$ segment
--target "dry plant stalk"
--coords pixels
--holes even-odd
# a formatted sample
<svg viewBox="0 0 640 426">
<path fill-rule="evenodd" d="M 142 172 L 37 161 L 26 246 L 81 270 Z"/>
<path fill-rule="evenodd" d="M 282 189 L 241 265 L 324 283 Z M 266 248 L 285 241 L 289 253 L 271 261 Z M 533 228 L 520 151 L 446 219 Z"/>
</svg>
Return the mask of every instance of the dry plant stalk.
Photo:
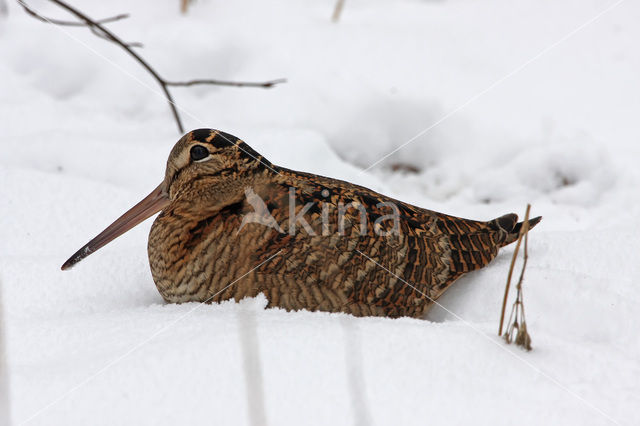
<svg viewBox="0 0 640 426">
<path fill-rule="evenodd" d="M 332 16 L 332 20 L 334 23 L 339 21 L 342 11 L 344 6 L 345 0 L 337 0 L 335 6 L 334 11 Z"/>
<path fill-rule="evenodd" d="M 181 8 L 181 13 L 186 14 L 188 10 L 188 5 L 189 7 L 190 0 L 182 0 L 180 1 L 181 5 L 180 10 Z"/>
<path fill-rule="evenodd" d="M 504 336 L 505 341 L 508 343 L 515 341 L 516 345 L 521 346 L 528 351 L 532 349 L 530 336 L 527 329 L 523 300 L 523 295 L 522 284 L 528 258 L 528 240 L 529 222 L 530 204 L 528 204 L 526 209 L 525 218 L 522 225 L 517 243 L 514 251 L 507 279 L 503 301 L 499 329 L 499 336 L 502 336 L 502 332 L 506 307 L 512 275 L 519 250 L 522 241 L 524 238 L 524 258 L 522 267 L 518 282 L 516 287 L 517 291 L 516 299 L 513 304 Z"/>
</svg>

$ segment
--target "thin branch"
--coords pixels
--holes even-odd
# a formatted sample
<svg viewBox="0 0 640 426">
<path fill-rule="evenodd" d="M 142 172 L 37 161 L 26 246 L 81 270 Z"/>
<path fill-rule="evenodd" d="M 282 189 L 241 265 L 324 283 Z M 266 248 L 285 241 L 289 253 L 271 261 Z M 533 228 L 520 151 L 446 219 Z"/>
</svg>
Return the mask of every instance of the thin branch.
<svg viewBox="0 0 640 426">
<path fill-rule="evenodd" d="M 84 22 L 59 20 L 58 19 L 46 17 L 37 13 L 32 9 L 22 0 L 16 0 L 19 4 L 25 11 L 27 13 L 36 19 L 42 22 L 63 26 L 86 27 L 89 25 Z M 94 21 L 98 24 L 105 24 L 129 18 L 130 14 L 125 13 Z"/>
<path fill-rule="evenodd" d="M 207 79 L 203 79 L 193 80 L 181 82 L 174 82 L 168 81 L 164 82 L 169 86 L 180 87 L 185 87 L 197 85 L 219 85 L 223 86 L 244 87 L 253 87 L 270 88 L 277 84 L 284 83 L 286 82 L 286 79 L 281 78 L 264 82 L 239 82 L 219 80 Z"/>
<path fill-rule="evenodd" d="M 172 82 L 165 79 L 144 59 L 137 53 L 132 48 L 139 45 L 126 43 L 113 33 L 102 25 L 106 20 L 98 21 L 91 19 L 85 14 L 61 0 L 48 0 L 73 15 L 81 21 L 74 26 L 83 26 L 88 28 L 96 35 L 119 46 L 138 62 L 153 78 L 159 85 L 167 101 L 180 133 L 184 133 L 184 129 L 181 118 L 174 100 L 169 90 L 169 86 L 188 86 L 204 84 L 243 87 L 254 87 L 269 88 L 286 80 L 283 79 L 273 80 L 265 82 L 235 82 L 215 80 L 194 80 L 183 82 Z M 56 24 L 57 21 L 51 20 L 36 13 L 25 4 L 23 0 L 17 0 L 20 5 L 26 10 L 28 14 L 46 22 Z M 114 18 L 106 18 L 112 22 Z"/>
<path fill-rule="evenodd" d="M 124 42 L 114 34 L 97 22 L 71 6 L 59 0 L 49 0 L 53 3 L 64 9 L 78 18 L 86 24 L 86 26 L 100 30 L 105 37 L 104 38 L 118 45 L 141 64 L 152 76 L 159 84 L 169 104 L 170 108 L 177 123 L 180 133 L 184 132 L 183 126 L 174 101 L 164 81 L 153 68 Z M 22 2 L 22 0 L 17 1 Z"/>
<path fill-rule="evenodd" d="M 86 27 L 90 29 L 92 33 L 98 37 L 109 40 L 98 28 L 87 24 L 86 22 L 72 21 L 61 20 L 41 15 L 31 8 L 22 0 L 17 0 L 19 4 L 25 11 L 29 15 L 42 22 L 48 23 L 61 26 L 80 27 Z M 98 24 L 104 24 L 114 22 L 128 18 L 131 15 L 125 13 L 94 21 Z M 143 44 L 138 42 L 128 42 L 127 45 L 131 47 L 143 47 Z"/>
<path fill-rule="evenodd" d="M 94 27 L 89 27 L 91 32 L 98 37 L 108 41 L 110 41 L 110 39 L 102 33 L 101 34 L 100 30 Z M 127 42 L 126 45 L 130 47 L 136 47 L 141 48 L 145 46 L 142 43 L 138 42 Z"/>
</svg>

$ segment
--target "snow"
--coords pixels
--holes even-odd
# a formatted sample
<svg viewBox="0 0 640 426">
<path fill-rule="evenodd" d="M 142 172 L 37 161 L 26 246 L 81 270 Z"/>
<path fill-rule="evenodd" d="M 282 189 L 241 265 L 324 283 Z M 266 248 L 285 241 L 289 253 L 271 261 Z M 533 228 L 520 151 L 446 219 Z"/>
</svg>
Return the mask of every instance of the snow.
<svg viewBox="0 0 640 426">
<path fill-rule="evenodd" d="M 168 79 L 210 78 L 257 81 L 285 77 L 289 82 L 271 89 L 205 87 L 173 89 L 187 128 L 212 127 L 237 135 L 278 165 L 348 180 L 420 206 L 470 218 L 489 219 L 533 205 L 532 214 L 545 216 L 530 236 L 530 257 L 525 279 L 525 301 L 534 350 L 528 353 L 503 343 L 496 335 L 501 299 L 513 247 L 506 248 L 488 268 L 461 278 L 424 319 L 357 318 L 335 314 L 265 310 L 265 298 L 215 305 L 164 305 L 152 281 L 146 256 L 147 221 L 67 272 L 58 270 L 65 259 L 155 187 L 162 180 L 167 154 L 180 135 L 155 82 L 119 49 L 81 29 L 48 25 L 25 15 L 16 3 L 9 2 L 9 16 L 0 18 L 0 277 L 7 377 L 0 378 L 8 390 L 13 424 L 310 424 L 638 424 L 640 420 L 640 341 L 636 328 L 639 319 L 640 159 L 639 4 L 629 1 L 451 0 L 347 1 L 339 24 L 330 23 L 333 1 L 305 2 L 278 0 L 267 2 L 200 0 L 182 17 L 177 2 L 84 1 L 80 7 L 94 18 L 129 12 L 132 18 L 109 26 L 126 40 L 145 43 L 139 52 Z M 47 1 L 29 3 L 47 16 L 67 18 Z M 426 129 L 430 129 L 372 169 L 364 169 Z M 420 168 L 418 175 L 390 171 L 396 162 Z"/>
</svg>

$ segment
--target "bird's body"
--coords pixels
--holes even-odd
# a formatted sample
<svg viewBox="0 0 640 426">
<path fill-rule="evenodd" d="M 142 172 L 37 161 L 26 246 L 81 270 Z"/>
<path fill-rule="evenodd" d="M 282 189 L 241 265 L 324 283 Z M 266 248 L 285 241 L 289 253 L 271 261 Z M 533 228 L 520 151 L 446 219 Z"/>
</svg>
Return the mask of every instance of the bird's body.
<svg viewBox="0 0 640 426">
<path fill-rule="evenodd" d="M 249 297 L 264 293 L 270 306 L 293 310 L 301 309 L 348 313 L 359 316 L 418 317 L 462 274 L 485 266 L 497 255 L 498 249 L 517 238 L 520 226 L 514 213 L 486 222 L 458 218 L 427 210 L 389 198 L 366 188 L 343 181 L 290 170 L 273 165 L 235 137 L 215 130 L 201 129 L 189 133 L 176 144 L 169 158 L 165 180 L 156 192 L 166 198 L 150 232 L 148 248 L 151 271 L 158 290 L 166 301 L 179 303 L 193 301 L 208 302 Z M 73 256 L 70 265 L 83 257 Z"/>
</svg>

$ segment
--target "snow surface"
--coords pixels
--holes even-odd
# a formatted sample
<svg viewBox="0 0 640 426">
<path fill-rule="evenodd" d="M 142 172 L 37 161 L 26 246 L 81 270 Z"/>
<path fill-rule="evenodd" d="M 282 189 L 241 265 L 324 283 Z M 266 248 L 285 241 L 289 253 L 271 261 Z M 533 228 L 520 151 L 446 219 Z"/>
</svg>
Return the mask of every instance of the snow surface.
<svg viewBox="0 0 640 426">
<path fill-rule="evenodd" d="M 528 201 L 544 219 L 531 235 L 524 294 L 534 350 L 529 353 L 503 343 L 496 335 L 502 293 L 513 247 L 506 248 L 488 268 L 461 278 L 440 301 L 451 313 L 435 307 L 425 320 L 362 318 L 334 314 L 264 310 L 264 298 L 217 305 L 164 305 L 151 279 L 145 251 L 149 220 L 66 273 L 58 269 L 65 259 L 160 182 L 168 152 L 179 136 L 166 105 L 150 77 L 122 51 L 82 29 L 47 25 L 25 15 L 15 2 L 9 2 L 9 16 L 0 18 L 0 268 L 11 418 L 14 424 L 70 425 L 261 424 L 434 424 L 640 424 L 639 262 L 640 56 L 640 5 L 635 1 L 575 0 L 395 1 L 347 0 L 340 23 L 330 23 L 333 1 L 274 0 L 267 2 L 198 0 L 185 17 L 178 14 L 178 2 L 85 1 L 75 3 L 95 18 L 130 11 L 132 18 L 109 26 L 125 39 L 146 44 L 140 52 L 170 79 L 211 78 L 261 81 L 286 76 L 288 83 L 269 90 L 210 87 L 173 90 L 188 128 L 213 127 L 238 135 L 276 164 L 345 179 L 424 207 L 470 218 L 489 219 L 511 211 L 522 213 Z M 67 18 L 48 2 L 33 0 L 31 4 L 46 15 Z M 424 130 L 430 129 L 371 170 L 362 170 Z M 421 169 L 419 174 L 392 173 L 393 163 L 407 163 Z"/>
</svg>

